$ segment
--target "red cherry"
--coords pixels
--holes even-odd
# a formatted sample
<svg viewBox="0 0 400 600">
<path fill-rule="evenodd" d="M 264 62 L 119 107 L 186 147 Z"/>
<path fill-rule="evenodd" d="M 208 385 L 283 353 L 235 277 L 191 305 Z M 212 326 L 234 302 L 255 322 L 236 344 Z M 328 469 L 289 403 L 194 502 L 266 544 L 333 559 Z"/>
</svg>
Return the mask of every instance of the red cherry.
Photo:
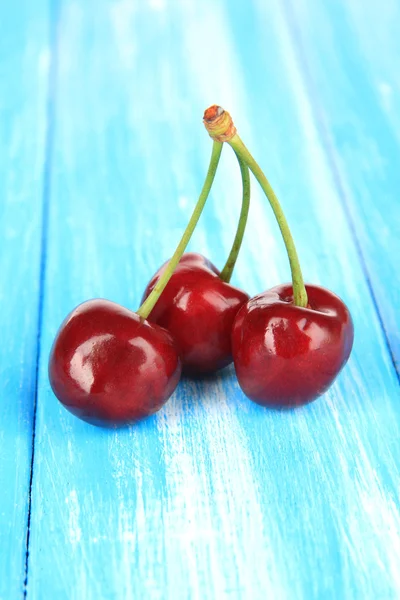
<svg viewBox="0 0 400 600">
<path fill-rule="evenodd" d="M 49 363 L 49 377 L 52 388 L 59 401 L 73 414 L 90 423 L 103 426 L 117 426 L 129 424 L 158 411 L 173 393 L 180 378 L 181 364 L 174 342 L 170 334 L 159 326 L 150 323 L 129 310 L 106 300 L 97 299 L 85 302 L 72 311 L 60 327 L 51 351 Z"/>
<path fill-rule="evenodd" d="M 264 406 L 285 407 L 298 406 L 314 400 L 328 389 L 348 359 L 352 348 L 354 333 L 352 320 L 349 312 L 342 300 L 328 290 L 314 285 L 307 285 L 308 308 L 294 306 L 292 284 L 278 286 L 253 298 L 242 307 L 236 317 L 233 328 L 232 339 L 234 362 L 239 383 L 245 394 L 253 401 Z"/>
<path fill-rule="evenodd" d="M 231 333 L 233 322 L 238 310 L 249 298 L 246 293 L 220 279 L 218 269 L 202 255 L 194 253 L 186 253 L 182 257 L 175 271 L 148 318 L 152 322 L 162 326 L 170 332 L 176 341 L 185 373 L 194 374 L 208 373 L 223 368 L 232 362 Z M 144 293 L 143 300 L 149 295 L 159 279 L 168 263 L 165 263 L 152 278 Z"/>
</svg>

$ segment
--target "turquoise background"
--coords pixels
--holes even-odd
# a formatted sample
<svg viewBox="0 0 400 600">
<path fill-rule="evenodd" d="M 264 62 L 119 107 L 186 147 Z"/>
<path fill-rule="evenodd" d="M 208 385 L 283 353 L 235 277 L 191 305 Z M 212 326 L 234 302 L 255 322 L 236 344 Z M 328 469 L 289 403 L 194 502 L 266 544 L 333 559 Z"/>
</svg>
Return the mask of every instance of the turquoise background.
<svg viewBox="0 0 400 600">
<path fill-rule="evenodd" d="M 117 599 L 283 599 L 395 599 L 400 597 L 400 476 L 399 328 L 400 185 L 400 4 L 395 0 L 281 0 L 202 0 L 34 0 L 15 0 L 0 7 L 0 599 L 71 600 Z M 50 347 L 61 321 L 77 304 L 91 297 L 105 297 L 136 310 L 150 275 L 172 254 L 198 197 L 212 144 L 202 125 L 203 110 L 215 102 L 231 111 L 241 136 L 265 170 L 281 200 L 296 241 L 306 280 L 324 285 L 344 297 L 355 322 L 355 345 L 350 361 L 331 390 L 314 404 L 286 414 L 262 409 L 245 398 L 231 369 L 205 381 L 184 380 L 161 412 L 137 426 L 116 432 L 97 429 L 76 419 L 62 408 L 50 390 L 46 369 Z M 270 209 L 254 181 L 250 221 L 233 281 L 252 295 L 290 278 L 287 257 Z M 240 208 L 240 175 L 232 152 L 226 146 L 213 192 L 190 246 L 222 267 L 230 248 Z"/>
</svg>

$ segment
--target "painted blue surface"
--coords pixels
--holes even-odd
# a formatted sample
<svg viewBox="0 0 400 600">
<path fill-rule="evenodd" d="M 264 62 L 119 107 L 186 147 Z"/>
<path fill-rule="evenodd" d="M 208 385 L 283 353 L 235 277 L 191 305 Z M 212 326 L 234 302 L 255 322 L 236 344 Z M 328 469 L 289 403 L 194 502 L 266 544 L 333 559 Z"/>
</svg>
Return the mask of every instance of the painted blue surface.
<svg viewBox="0 0 400 600">
<path fill-rule="evenodd" d="M 42 223 L 43 175 L 45 156 L 48 50 L 48 8 L 45 2 L 37 1 L 34 8 L 23 2 L 3 3 L 0 8 L 0 308 L 0 553 L 0 599 L 20 598 L 25 577 L 26 548 L 33 426 L 33 410 L 36 392 L 37 351 Z"/>
<path fill-rule="evenodd" d="M 338 190 L 349 215 L 362 259 L 366 276 L 369 280 L 386 335 L 398 372 L 400 372 L 400 288 L 398 284 L 398 258 L 400 251 L 400 217 L 399 202 L 400 174 L 398 157 L 400 133 L 400 99 L 398 65 L 400 54 L 400 41 L 397 33 L 400 20 L 400 5 L 395 1 L 385 2 L 383 8 L 372 2 L 365 11 L 365 3 L 358 0 L 349 4 L 329 2 L 322 4 L 302 2 L 293 2 L 291 9 L 291 28 L 299 53 L 299 60 L 310 90 L 320 136 L 333 172 Z"/>
<path fill-rule="evenodd" d="M 254 0 L 250 3 L 149 0 L 145 2 L 88 0 L 50 5 L 0 7 L 2 108 L 0 225 L 2 330 L 0 397 L 0 599 L 28 598 L 53 599 L 251 599 L 394 599 L 400 596 L 400 520 L 399 509 L 400 393 L 394 358 L 398 358 L 398 276 L 396 270 L 399 214 L 397 194 L 399 139 L 395 108 L 400 87 L 395 66 L 397 8 L 377 11 L 372 2 L 277 3 Z M 353 357 L 333 388 L 315 404 L 284 414 L 261 409 L 245 399 L 230 369 L 208 381 L 184 381 L 161 412 L 137 426 L 113 433 L 83 424 L 59 406 L 46 379 L 48 352 L 60 322 L 80 301 L 100 295 L 135 309 L 150 275 L 174 250 L 201 187 L 211 143 L 200 121 L 204 108 L 215 101 L 230 110 L 241 134 L 268 175 L 282 201 L 293 230 L 307 280 L 324 284 L 345 298 L 354 317 L 356 334 Z M 267 204 L 255 184 L 249 226 L 234 281 L 252 294 L 289 278 L 287 259 Z M 216 185 L 191 246 L 222 266 L 231 243 L 240 206 L 240 178 L 231 152 L 226 147 Z M 370 40 L 371 22 L 380 34 L 379 54 Z M 377 101 L 376 80 L 386 100 Z"/>
</svg>

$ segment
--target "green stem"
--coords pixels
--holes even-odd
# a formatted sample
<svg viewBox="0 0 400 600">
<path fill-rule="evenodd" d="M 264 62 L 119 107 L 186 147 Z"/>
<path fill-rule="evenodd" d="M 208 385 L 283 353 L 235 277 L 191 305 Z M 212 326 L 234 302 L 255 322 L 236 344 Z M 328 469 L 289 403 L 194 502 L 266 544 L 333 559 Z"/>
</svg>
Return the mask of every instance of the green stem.
<svg viewBox="0 0 400 600">
<path fill-rule="evenodd" d="M 241 172 L 243 193 L 242 198 L 242 204 L 241 211 L 236 234 L 231 250 L 225 265 L 221 272 L 220 277 L 222 280 L 228 283 L 230 282 L 242 243 L 247 221 L 250 203 L 250 178 L 249 169 L 237 153 L 236 154 Z"/>
<path fill-rule="evenodd" d="M 200 217 L 214 180 L 222 149 L 222 143 L 214 141 L 212 151 L 210 162 L 205 181 L 198 200 L 189 222 L 176 249 L 165 270 L 152 291 L 137 311 L 138 315 L 145 319 L 148 317 L 166 286 L 179 262 L 188 244 Z"/>
<path fill-rule="evenodd" d="M 279 201 L 265 175 L 240 138 L 236 133 L 228 142 L 236 153 L 249 168 L 255 176 L 268 199 L 274 213 L 284 240 L 290 264 L 292 277 L 294 302 L 296 306 L 306 307 L 308 303 L 307 293 L 305 287 L 302 274 L 296 249 L 290 230 Z"/>
</svg>

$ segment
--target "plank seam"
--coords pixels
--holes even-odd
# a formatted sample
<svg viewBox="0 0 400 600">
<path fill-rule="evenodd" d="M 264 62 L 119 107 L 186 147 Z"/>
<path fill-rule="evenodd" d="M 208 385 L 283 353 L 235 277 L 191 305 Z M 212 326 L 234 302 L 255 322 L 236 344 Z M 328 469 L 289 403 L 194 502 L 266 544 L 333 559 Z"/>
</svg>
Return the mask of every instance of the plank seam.
<svg viewBox="0 0 400 600">
<path fill-rule="evenodd" d="M 50 4 L 50 23 L 49 42 L 50 54 L 48 76 L 48 85 L 46 113 L 45 151 L 42 178 L 43 183 L 42 196 L 43 200 L 40 251 L 39 290 L 39 299 L 37 321 L 36 363 L 32 431 L 31 459 L 28 498 L 27 530 L 25 548 L 25 567 L 24 572 L 23 595 L 24 600 L 27 598 L 28 588 L 29 558 L 32 503 L 32 491 L 34 471 L 37 407 L 39 380 L 39 371 L 41 356 L 42 328 L 43 321 L 44 291 L 47 260 L 49 214 L 53 149 L 54 141 L 55 107 L 55 99 L 57 75 L 57 58 L 58 54 L 57 41 L 57 26 L 59 10 L 58 0 L 53 0 Z"/>
<path fill-rule="evenodd" d="M 395 358 L 376 295 L 373 288 L 368 267 L 356 229 L 350 206 L 350 201 L 346 192 L 344 180 L 340 168 L 323 109 L 319 99 L 301 38 L 301 34 L 292 15 L 294 13 L 291 0 L 284 0 L 283 5 L 283 10 L 287 26 L 292 35 L 293 43 L 298 62 L 306 87 L 309 91 L 309 99 L 315 119 L 316 126 L 321 138 L 322 145 L 324 149 L 337 193 L 349 225 L 361 266 L 376 314 L 383 333 L 385 343 L 399 383 L 400 385 L 400 369 Z"/>
</svg>

